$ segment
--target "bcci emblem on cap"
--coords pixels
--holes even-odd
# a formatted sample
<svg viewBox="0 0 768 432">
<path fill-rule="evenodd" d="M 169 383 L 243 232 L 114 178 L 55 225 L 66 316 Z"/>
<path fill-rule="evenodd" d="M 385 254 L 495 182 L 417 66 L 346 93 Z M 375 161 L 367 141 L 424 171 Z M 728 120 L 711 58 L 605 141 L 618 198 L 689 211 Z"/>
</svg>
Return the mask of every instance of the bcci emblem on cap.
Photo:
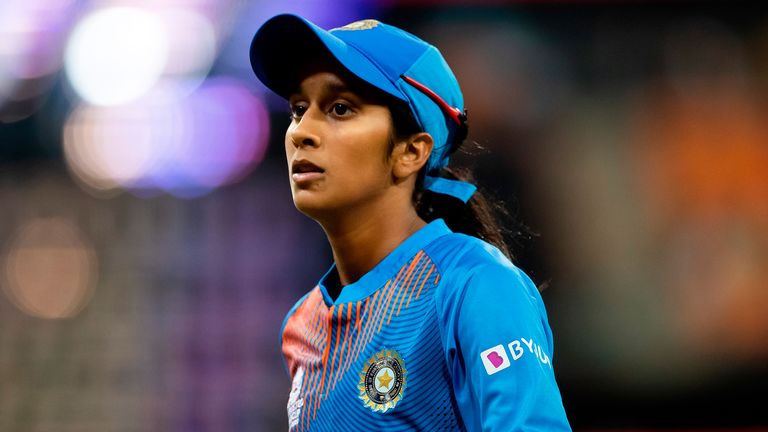
<svg viewBox="0 0 768 432">
<path fill-rule="evenodd" d="M 329 31 L 334 31 L 341 30 L 345 31 L 362 30 L 366 30 L 371 29 L 379 25 L 379 21 L 372 19 L 367 19 L 363 20 L 357 21 L 346 25 L 342 27 L 335 28 Z"/>
<path fill-rule="evenodd" d="M 376 412 L 385 412 L 394 408 L 402 398 L 406 383 L 406 371 L 402 357 L 395 350 L 385 349 L 371 356 L 364 366 L 360 375 L 359 390 L 359 396 L 365 405 Z"/>
</svg>

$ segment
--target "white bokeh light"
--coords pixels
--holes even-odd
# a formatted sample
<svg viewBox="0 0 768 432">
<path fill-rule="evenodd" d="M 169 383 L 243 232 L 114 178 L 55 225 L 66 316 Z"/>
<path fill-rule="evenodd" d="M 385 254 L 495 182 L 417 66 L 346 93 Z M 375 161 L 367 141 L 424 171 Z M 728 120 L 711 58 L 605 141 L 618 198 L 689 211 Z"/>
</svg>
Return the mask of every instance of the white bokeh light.
<svg viewBox="0 0 768 432">
<path fill-rule="evenodd" d="M 71 113 L 64 126 L 63 142 L 64 156 L 73 174 L 90 187 L 99 190 L 108 190 L 118 187 L 126 187 L 142 182 L 148 172 L 168 158 L 167 153 L 176 147 L 178 131 L 183 129 L 183 112 L 177 101 L 179 92 L 159 86 L 144 97 L 133 102 L 113 107 L 104 107 L 81 104 Z"/>
<path fill-rule="evenodd" d="M 238 80 L 220 77 L 207 80 L 189 95 L 186 88 L 162 80 L 140 99 L 119 106 L 107 107 L 82 103 L 71 112 L 64 125 L 63 138 L 64 157 L 71 173 L 85 189 L 99 195 L 126 189 L 143 196 L 150 196 L 156 191 L 164 191 L 180 197 L 190 198 L 203 195 L 221 186 L 239 181 L 254 169 L 261 161 L 265 153 L 269 134 L 269 114 L 262 101 Z"/>
<path fill-rule="evenodd" d="M 168 54 L 168 32 L 163 20 L 153 13 L 145 10 L 125 7 L 116 7 L 98 10 L 88 15 L 77 24 L 68 42 L 65 54 L 65 64 L 68 77 L 75 91 L 88 102 L 99 105 L 117 105 L 137 99 L 148 91 L 158 80 L 166 65 Z"/>
<path fill-rule="evenodd" d="M 217 46 L 217 37 L 213 25 L 208 17 L 199 13 L 182 9 L 170 9 L 157 12 L 168 30 L 168 59 L 163 73 L 164 77 L 173 79 L 177 85 L 186 93 L 190 93 L 200 86 L 210 71 L 215 59 Z"/>
</svg>

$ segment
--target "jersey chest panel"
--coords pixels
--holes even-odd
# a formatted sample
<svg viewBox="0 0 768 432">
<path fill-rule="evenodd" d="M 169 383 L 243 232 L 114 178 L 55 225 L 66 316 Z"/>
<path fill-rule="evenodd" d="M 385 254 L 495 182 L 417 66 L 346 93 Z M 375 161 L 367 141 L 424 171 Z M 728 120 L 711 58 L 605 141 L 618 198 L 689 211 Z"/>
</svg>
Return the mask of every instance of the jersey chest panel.
<svg viewBox="0 0 768 432">
<path fill-rule="evenodd" d="M 437 431 L 462 429 L 458 420 L 435 311 L 433 294 L 441 276 L 434 264 L 424 252 L 420 252 L 407 263 L 383 286 L 364 299 L 355 302 L 336 304 L 329 307 L 324 303 L 320 289 L 316 287 L 288 319 L 283 332 L 283 350 L 293 381 L 288 407 L 290 431 L 377 430 L 383 428 L 388 431 L 413 430 Z"/>
</svg>

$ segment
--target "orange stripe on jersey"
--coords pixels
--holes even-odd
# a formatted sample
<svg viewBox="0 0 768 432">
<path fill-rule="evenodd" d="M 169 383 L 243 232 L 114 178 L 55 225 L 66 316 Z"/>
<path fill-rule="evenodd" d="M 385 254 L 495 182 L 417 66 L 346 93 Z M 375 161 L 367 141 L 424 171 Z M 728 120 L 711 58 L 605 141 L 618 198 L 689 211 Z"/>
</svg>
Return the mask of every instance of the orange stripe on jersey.
<svg viewBox="0 0 768 432">
<path fill-rule="evenodd" d="M 302 429 L 305 429 L 305 425 L 309 424 L 312 404 L 315 398 L 315 392 L 310 391 L 305 394 L 304 402 L 305 401 L 304 409 L 302 409 L 301 416 Z M 310 389 L 315 387 L 315 384 L 321 364 L 319 363 L 315 363 L 310 365 L 307 373 L 306 371 L 305 379 Z"/>
<path fill-rule="evenodd" d="M 325 380 L 328 362 L 328 358 L 330 349 L 330 345 L 329 340 L 331 336 L 331 329 L 334 310 L 335 305 L 331 306 L 328 314 L 327 315 L 327 337 L 325 345 L 321 364 L 323 365 L 321 374 L 322 378 L 321 379 L 319 388 L 318 395 L 322 394 L 324 387 Z M 316 413 L 316 409 L 319 401 L 315 401 L 313 404 L 313 413 L 312 417 L 314 418 Z"/>
<path fill-rule="evenodd" d="M 312 375 L 312 366 L 317 367 L 317 363 L 320 357 L 320 352 L 316 344 L 321 340 L 322 334 L 322 329 L 320 326 L 324 319 L 325 306 L 319 288 L 310 296 L 312 302 L 316 303 L 316 311 L 311 324 L 308 329 L 307 333 L 309 334 L 305 344 L 306 348 L 313 348 L 312 352 L 305 350 L 305 355 L 302 355 L 301 362 L 310 366 L 305 372 L 305 377 L 299 394 L 304 394 Z"/>
<path fill-rule="evenodd" d="M 379 325 L 375 332 L 377 333 L 381 331 L 381 326 L 385 323 L 383 318 L 387 316 L 387 311 L 393 309 L 394 305 L 392 308 L 389 307 L 392 301 L 392 296 L 396 289 L 399 296 L 401 290 L 402 292 L 404 286 L 408 285 L 408 281 L 410 281 L 413 271 L 416 267 L 416 265 L 419 261 L 419 258 L 423 252 L 419 251 L 413 259 L 408 267 L 408 271 L 403 278 L 403 282 L 394 285 L 387 298 L 387 303 L 384 307 L 384 314 L 379 321 Z M 397 296 L 395 296 L 395 302 L 397 302 Z M 387 320 L 387 324 L 389 324 L 389 320 Z"/>
<path fill-rule="evenodd" d="M 402 287 L 397 296 L 390 312 L 389 318 L 386 323 L 389 324 L 394 308 L 397 303 L 397 299 L 400 298 L 402 304 L 402 300 L 405 296 L 405 294 L 408 290 L 408 289 L 412 284 L 416 275 L 415 271 L 420 265 L 426 255 L 423 254 L 423 251 L 420 251 L 416 256 L 410 273 L 402 285 Z M 402 298 L 400 295 L 402 292 Z"/>
<path fill-rule="evenodd" d="M 315 347 L 316 354 L 308 359 L 308 366 L 302 391 L 302 394 L 306 394 L 305 400 L 308 409 L 302 410 L 302 425 L 306 424 L 309 420 L 309 404 L 314 398 L 313 392 L 305 393 L 306 388 L 313 388 L 317 376 L 317 372 L 321 365 L 319 360 L 322 347 L 323 336 L 325 330 L 323 326 L 327 312 L 322 301 L 322 296 L 318 288 L 317 294 L 313 300 L 323 305 L 316 317 L 313 323 L 312 330 L 312 339 L 308 342 L 310 346 Z"/>
<path fill-rule="evenodd" d="M 306 408 L 301 410 L 301 429 L 305 429 L 308 424 L 310 420 L 310 414 L 311 404 L 315 396 L 315 392 L 309 392 L 305 394 L 304 402 L 305 400 L 304 408 Z M 319 363 L 311 364 L 306 373 L 305 378 L 305 382 L 308 383 L 309 388 L 314 388 L 314 383 L 317 376 L 317 371 L 321 365 Z"/>
<path fill-rule="evenodd" d="M 383 307 L 384 299 L 393 286 L 393 282 L 391 279 L 381 291 L 379 298 L 372 307 L 372 310 L 368 317 L 363 331 L 364 333 L 363 345 L 367 345 L 372 336 Z M 402 268 L 400 274 L 403 271 Z"/>
<path fill-rule="evenodd" d="M 370 340 L 373 328 L 375 327 L 376 318 L 381 307 L 382 301 L 385 296 L 387 291 L 391 285 L 391 281 L 389 281 L 382 290 L 379 291 L 375 294 L 374 298 L 365 314 L 364 323 L 360 335 L 358 348 L 357 346 L 356 359 L 362 353 Z"/>
<path fill-rule="evenodd" d="M 333 310 L 333 305 L 323 316 L 320 322 L 321 327 L 320 332 L 324 338 L 317 340 L 323 353 L 322 360 L 316 363 L 312 369 L 312 378 L 309 385 L 311 389 L 317 389 L 317 383 L 324 375 L 327 362 L 327 355 L 329 348 L 328 342 L 330 321 Z M 318 396 L 321 391 L 310 391 L 307 395 L 306 406 L 306 410 L 303 414 L 305 422 L 308 424 L 315 417 L 317 404 L 319 403 Z"/>
<path fill-rule="evenodd" d="M 370 333 L 370 337 L 379 332 L 383 321 L 383 316 L 385 316 L 387 307 L 391 300 L 393 294 L 397 286 L 400 284 L 396 282 L 389 285 L 387 292 L 383 294 L 379 304 L 377 308 L 377 313 L 374 320 Z"/>
<path fill-rule="evenodd" d="M 351 335 L 354 330 L 354 326 L 350 329 L 351 320 L 352 316 L 352 308 L 348 309 L 347 324 L 347 331 L 345 337 L 345 343 L 346 345 L 344 353 L 345 353 L 344 361 L 342 363 L 342 367 L 340 375 L 346 372 L 346 366 L 349 362 L 352 353 L 351 350 L 353 341 Z M 361 304 L 362 306 L 362 301 L 358 301 L 356 305 L 356 315 L 359 319 Z"/>
<path fill-rule="evenodd" d="M 438 273 L 435 278 L 435 280 L 433 284 L 436 285 L 438 284 L 440 276 L 440 274 Z"/>
<path fill-rule="evenodd" d="M 333 377 L 335 370 L 335 365 L 336 353 L 339 348 L 340 339 L 341 333 L 341 318 L 342 312 L 344 308 L 344 304 L 341 304 L 338 310 L 337 324 L 336 329 L 336 341 L 333 354 L 331 356 L 331 366 L 328 373 L 328 378 L 329 384 L 326 388 L 326 393 L 324 398 L 327 398 L 328 392 L 331 386 L 331 378 Z"/>
<path fill-rule="evenodd" d="M 362 304 L 361 299 L 357 303 L 356 314 L 356 318 L 355 325 L 353 331 L 356 330 L 355 337 L 350 339 L 349 343 L 347 347 L 347 355 L 345 361 L 343 362 L 341 376 L 349 369 L 350 362 L 353 357 L 354 353 L 354 343 L 359 339 L 360 321 L 360 312 Z M 366 298 L 366 306 L 368 302 L 368 298 Z"/>
<path fill-rule="evenodd" d="M 389 312 L 389 316 L 387 319 L 387 324 L 391 323 L 391 318 L 394 311 L 397 300 L 400 296 L 400 294 L 405 292 L 406 288 L 408 287 L 412 280 L 414 275 L 414 271 L 418 266 L 421 261 L 422 256 L 424 255 L 423 251 L 419 251 L 412 261 L 407 275 L 404 282 L 399 286 L 398 292 L 394 299 L 394 301 L 391 306 L 391 308 L 388 307 Z M 383 322 L 379 322 L 379 328 L 380 329 Z"/>
<path fill-rule="evenodd" d="M 383 294 L 381 293 L 384 291 L 377 291 L 374 296 L 370 304 L 366 309 L 364 313 L 365 318 L 360 320 L 365 321 L 361 326 L 360 336 L 358 339 L 364 344 L 366 330 L 369 325 L 368 325 L 372 319 L 372 316 L 378 303 L 379 299 Z"/>
<path fill-rule="evenodd" d="M 356 326 L 358 327 L 358 331 L 360 327 L 360 311 L 362 302 L 360 300 L 357 302 L 356 319 Z M 368 302 L 368 298 L 366 298 L 366 306 Z"/>
<path fill-rule="evenodd" d="M 308 392 L 307 388 L 314 388 L 314 384 L 318 379 L 321 362 L 321 353 L 327 350 L 327 324 L 328 309 L 324 304 L 320 290 L 317 286 L 307 297 L 303 304 L 299 306 L 289 318 L 283 331 L 283 352 L 289 365 L 293 377 L 299 366 L 304 366 L 305 374 L 299 393 L 304 397 L 307 407 L 302 409 L 299 429 L 304 430 L 307 423 L 310 404 L 316 399 L 313 392 Z"/>
<path fill-rule="evenodd" d="M 319 358 L 319 354 L 311 357 L 308 356 L 309 359 L 305 362 L 306 366 L 304 379 L 300 391 L 300 395 L 306 395 L 307 389 L 310 388 L 310 382 L 314 375 L 314 370 L 318 368 L 319 362 L 317 361 Z"/>
<path fill-rule="evenodd" d="M 311 320 L 311 324 L 305 329 L 305 338 L 308 347 L 314 347 L 319 333 L 319 325 L 323 317 L 323 311 L 324 305 L 322 301 L 322 298 L 318 290 L 318 295 L 312 296 L 312 301 L 315 305 Z"/>
<path fill-rule="evenodd" d="M 346 326 L 345 335 L 341 346 L 341 350 L 339 354 L 339 365 L 338 369 L 335 373 L 335 375 L 332 386 L 332 389 L 335 389 L 336 384 L 343 371 L 344 361 L 344 355 L 347 351 L 347 347 L 349 339 L 350 333 L 350 322 L 351 318 L 352 304 L 348 304 L 347 311 Z M 358 300 L 358 308 L 360 303 Z"/>
<path fill-rule="evenodd" d="M 282 336 L 282 350 L 286 358 L 291 375 L 295 374 L 297 368 L 295 358 L 302 349 L 301 338 L 299 330 L 300 326 L 296 322 L 302 319 L 291 317 L 286 324 Z M 294 316 L 298 315 L 300 318 L 303 311 L 307 306 L 305 301 L 301 306 L 298 307 Z"/>
<path fill-rule="evenodd" d="M 354 351 L 354 358 L 357 358 L 364 345 L 364 339 L 365 327 L 361 324 L 363 320 L 364 321 L 369 321 L 370 319 L 371 312 L 374 308 L 379 294 L 379 291 L 374 293 L 373 301 L 366 300 L 366 306 L 364 312 L 365 319 L 361 318 L 359 322 L 360 327 L 357 334 Z"/>
<path fill-rule="evenodd" d="M 407 303 L 406 304 L 406 308 L 407 308 L 414 290 L 420 280 L 426 281 L 426 278 L 422 279 L 423 274 L 427 267 L 427 265 L 423 265 L 421 271 L 409 291 L 410 291 L 409 299 Z M 397 311 L 396 316 L 399 316 L 403 302 L 404 301 L 406 296 L 404 294 L 400 302 L 400 304 Z M 423 286 L 423 281 L 422 284 Z"/>
<path fill-rule="evenodd" d="M 403 278 L 407 277 L 407 270 L 412 267 L 408 265 L 404 265 L 394 280 L 390 280 L 385 287 L 376 309 L 373 319 L 368 322 L 369 326 L 364 343 L 366 346 L 370 341 L 380 330 L 380 325 L 377 329 L 377 323 L 381 323 L 383 317 L 386 311 L 386 304 L 387 306 L 396 286 L 400 284 Z M 383 300 L 386 296 L 387 300 Z"/>
<path fill-rule="evenodd" d="M 373 336 L 377 321 L 379 319 L 384 303 L 384 299 L 387 295 L 387 293 L 393 286 L 392 280 L 390 280 L 381 291 L 378 300 L 372 303 L 369 312 L 367 316 L 365 325 L 363 329 L 363 336 L 361 341 L 360 354 L 368 344 Z M 403 269 L 402 269 L 398 276 L 402 274 Z"/>
<path fill-rule="evenodd" d="M 435 269 L 434 265 L 432 265 L 429 270 L 427 274 L 424 278 L 416 296 L 417 300 L 424 286 L 424 285 L 429 278 L 429 277 L 434 269 Z M 406 304 L 407 308 L 409 304 L 411 299 L 409 295 L 409 298 Z M 413 294 L 413 289 L 411 292 L 411 297 Z M 414 288 L 415 290 L 415 285 Z"/>
<path fill-rule="evenodd" d="M 357 330 L 349 360 L 347 361 L 347 365 L 344 370 L 348 370 L 352 363 L 358 358 L 361 347 L 362 336 L 362 317 L 360 314 L 360 302 L 358 302 L 358 308 L 357 319 L 356 324 Z M 368 314 L 370 301 L 370 297 L 367 297 L 364 308 L 364 314 Z M 374 303 L 378 294 L 378 290 L 374 295 L 373 301 Z"/>
<path fill-rule="evenodd" d="M 312 354 L 306 350 L 313 345 L 307 342 L 311 339 L 312 335 L 310 330 L 312 323 L 317 317 L 320 311 L 320 305 L 315 301 L 315 297 L 320 297 L 310 294 L 303 304 L 299 306 L 292 316 L 289 318 L 283 331 L 283 352 L 287 361 L 291 375 L 294 375 L 298 367 L 304 358 Z"/>
</svg>

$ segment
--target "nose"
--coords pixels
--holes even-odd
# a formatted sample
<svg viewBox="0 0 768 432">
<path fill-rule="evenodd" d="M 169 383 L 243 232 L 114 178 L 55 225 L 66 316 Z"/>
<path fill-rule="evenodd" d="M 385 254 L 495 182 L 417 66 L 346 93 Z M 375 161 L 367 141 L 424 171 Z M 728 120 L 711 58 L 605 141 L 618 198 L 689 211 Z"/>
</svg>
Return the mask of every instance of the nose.
<svg viewBox="0 0 768 432">
<path fill-rule="evenodd" d="M 320 145 L 319 126 L 316 120 L 305 114 L 299 121 L 291 125 L 287 131 L 287 136 L 293 146 L 298 148 L 307 146 L 316 147 Z"/>
</svg>

